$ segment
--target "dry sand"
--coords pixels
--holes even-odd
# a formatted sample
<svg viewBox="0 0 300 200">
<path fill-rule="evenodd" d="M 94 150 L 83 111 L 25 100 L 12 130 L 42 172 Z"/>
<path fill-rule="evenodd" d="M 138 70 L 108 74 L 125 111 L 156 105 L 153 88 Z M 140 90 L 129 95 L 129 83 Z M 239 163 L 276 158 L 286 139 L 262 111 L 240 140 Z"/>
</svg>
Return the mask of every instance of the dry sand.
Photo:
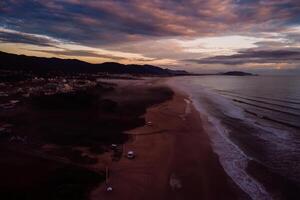
<svg viewBox="0 0 300 200">
<path fill-rule="evenodd" d="M 208 136 L 203 129 L 200 116 L 188 99 L 180 93 L 176 92 L 173 99 L 158 105 L 152 107 L 147 110 L 145 117 L 147 122 L 152 122 L 151 126 L 147 125 L 127 132 L 132 135 L 132 140 L 128 141 L 124 146 L 124 153 L 132 149 L 136 154 L 136 158 L 132 160 L 123 157 L 119 162 L 108 162 L 110 174 L 107 184 L 103 183 L 93 190 L 90 195 L 91 200 L 107 199 L 114 200 L 136 200 L 185 199 L 205 199 L 209 200 L 220 199 L 237 199 L 237 193 L 233 183 L 224 171 L 219 162 L 217 156 L 212 150 Z M 106 189 L 108 185 L 113 188 L 113 192 L 107 192 Z"/>
</svg>

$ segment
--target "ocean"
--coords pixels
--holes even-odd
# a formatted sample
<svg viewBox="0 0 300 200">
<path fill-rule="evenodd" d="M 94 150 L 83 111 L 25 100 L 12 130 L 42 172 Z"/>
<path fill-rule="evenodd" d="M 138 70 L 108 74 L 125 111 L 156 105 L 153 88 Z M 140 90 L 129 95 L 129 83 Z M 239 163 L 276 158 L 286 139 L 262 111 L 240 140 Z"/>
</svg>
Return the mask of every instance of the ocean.
<svg viewBox="0 0 300 200">
<path fill-rule="evenodd" d="M 300 199 L 300 87 L 300 76 L 186 76 L 184 77 L 177 77 L 170 79 L 169 83 L 174 86 L 183 91 L 190 97 L 200 114 L 206 130 L 209 135 L 214 150 L 218 155 L 221 163 L 225 171 L 240 188 L 252 199 Z"/>
</svg>

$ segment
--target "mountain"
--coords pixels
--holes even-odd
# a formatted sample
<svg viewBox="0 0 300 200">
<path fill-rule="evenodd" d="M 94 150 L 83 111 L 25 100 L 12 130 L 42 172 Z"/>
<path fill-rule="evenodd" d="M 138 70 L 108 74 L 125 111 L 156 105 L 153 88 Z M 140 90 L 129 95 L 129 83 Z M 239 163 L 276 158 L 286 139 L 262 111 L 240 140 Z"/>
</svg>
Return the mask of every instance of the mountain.
<svg viewBox="0 0 300 200">
<path fill-rule="evenodd" d="M 156 66 L 148 65 L 126 65 L 118 63 L 110 62 L 99 64 L 93 64 L 86 62 L 74 59 L 47 58 L 21 55 L 12 54 L 3 52 L 0 52 L 0 70 L 19 70 L 37 73 L 61 72 L 64 73 L 95 73 L 99 72 L 115 74 L 125 74 L 148 75 L 159 75 L 163 76 L 182 75 L 188 74 L 186 71 L 165 69 Z"/>
</svg>

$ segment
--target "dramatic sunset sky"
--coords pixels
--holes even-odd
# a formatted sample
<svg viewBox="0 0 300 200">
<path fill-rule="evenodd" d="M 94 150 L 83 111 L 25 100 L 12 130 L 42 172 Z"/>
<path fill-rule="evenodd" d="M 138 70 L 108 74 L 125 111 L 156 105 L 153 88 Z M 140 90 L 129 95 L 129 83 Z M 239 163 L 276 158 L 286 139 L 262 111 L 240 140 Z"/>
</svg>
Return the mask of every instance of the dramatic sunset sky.
<svg viewBox="0 0 300 200">
<path fill-rule="evenodd" d="M 177 69 L 183 69 L 198 72 L 241 70 L 265 73 L 300 73 L 300 0 L 0 0 L 0 50 L 6 52 L 38 56 L 69 58 L 75 58 L 94 63 L 110 61 L 123 63 L 150 64 Z"/>
</svg>

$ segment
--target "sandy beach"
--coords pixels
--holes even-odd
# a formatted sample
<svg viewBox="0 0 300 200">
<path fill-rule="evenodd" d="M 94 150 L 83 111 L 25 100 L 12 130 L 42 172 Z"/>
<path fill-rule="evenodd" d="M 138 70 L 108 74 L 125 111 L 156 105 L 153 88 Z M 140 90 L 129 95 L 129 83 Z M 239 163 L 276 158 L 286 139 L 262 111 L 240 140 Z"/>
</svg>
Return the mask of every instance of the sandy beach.
<svg viewBox="0 0 300 200">
<path fill-rule="evenodd" d="M 200 115 L 186 95 L 166 85 L 164 79 L 156 79 L 151 78 L 142 80 L 113 80 L 106 83 L 100 82 L 100 86 L 83 92 L 55 95 L 48 97 L 43 96 L 27 100 L 9 116 L 3 115 L 3 120 L 18 119 L 19 126 L 13 130 L 15 135 L 23 134 L 31 142 L 27 143 L 13 143 L 9 138 L 2 140 L 2 158 L 3 167 L 0 175 L 4 178 L 1 187 L 0 196 L 7 199 L 19 199 L 22 195 L 29 199 L 55 199 L 89 199 L 93 200 L 104 199 L 130 199 L 134 200 L 161 199 L 205 199 L 209 200 L 226 199 L 235 200 L 243 194 L 225 172 L 220 163 L 217 155 L 213 152 L 208 135 L 204 130 Z M 128 151 L 133 151 L 137 156 L 133 159 L 127 159 L 126 155 Z M 22 124 L 25 120 L 34 122 L 31 127 Z M 111 144 L 117 144 L 118 151 L 111 149 Z M 113 191 L 107 192 L 107 186 L 112 187 Z M 51 127 L 55 127 L 55 131 L 49 132 Z M 106 173 L 109 179 L 104 181 Z M 69 119 L 63 121 L 59 119 Z"/>
<path fill-rule="evenodd" d="M 91 192 L 90 197 L 92 200 L 101 199 L 200 199 L 238 199 L 237 197 L 239 192 L 224 171 L 218 160 L 217 156 L 212 150 L 208 135 L 203 129 L 199 113 L 195 110 L 190 100 L 183 94 L 176 90 L 172 99 L 160 104 L 148 108 L 145 115 L 146 122 L 152 123 L 127 132 L 132 138 L 127 143 L 123 145 L 124 155 L 122 159 L 118 162 L 109 162 L 109 177 L 106 185 L 104 182 Z M 136 152 L 136 158 L 132 160 L 125 158 L 125 153 L 130 150 Z M 113 188 L 113 192 L 107 192 L 106 189 L 109 185 Z"/>
</svg>

